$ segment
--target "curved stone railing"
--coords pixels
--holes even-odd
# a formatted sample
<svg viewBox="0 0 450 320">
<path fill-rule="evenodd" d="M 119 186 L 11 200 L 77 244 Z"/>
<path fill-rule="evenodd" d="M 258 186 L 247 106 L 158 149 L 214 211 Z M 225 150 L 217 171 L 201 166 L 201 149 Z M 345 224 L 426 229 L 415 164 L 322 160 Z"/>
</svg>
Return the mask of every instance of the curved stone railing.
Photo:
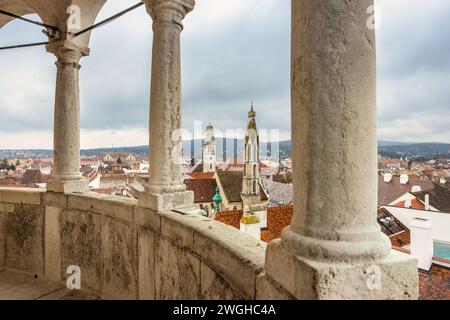
<svg viewBox="0 0 450 320">
<path fill-rule="evenodd" d="M 53 281 L 65 281 L 69 275 L 65 272 L 70 265 L 80 266 L 82 288 L 91 290 L 104 298 L 129 299 L 231 299 L 290 298 L 285 292 L 264 276 L 265 245 L 234 228 L 202 216 L 171 212 L 159 213 L 139 207 L 137 201 L 133 200 L 90 193 L 82 194 L 63 194 L 48 192 L 37 189 L 0 188 L 0 268 L 19 270 Z"/>
</svg>

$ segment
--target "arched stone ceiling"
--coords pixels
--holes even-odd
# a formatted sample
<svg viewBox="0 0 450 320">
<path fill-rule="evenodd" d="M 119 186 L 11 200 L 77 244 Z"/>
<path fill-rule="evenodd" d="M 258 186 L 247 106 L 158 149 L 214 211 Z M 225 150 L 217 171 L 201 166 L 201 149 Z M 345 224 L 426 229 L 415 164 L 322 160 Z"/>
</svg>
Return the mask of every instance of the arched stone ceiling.
<svg viewBox="0 0 450 320">
<path fill-rule="evenodd" d="M 75 38 L 66 34 L 67 30 L 67 21 L 69 17 L 68 8 L 72 5 L 76 5 L 80 8 L 81 26 L 81 30 L 95 23 L 96 18 L 99 12 L 107 0 L 2 0 L 0 4 L 0 9 L 11 12 L 18 15 L 24 15 L 34 13 L 38 14 L 44 23 L 50 25 L 57 27 L 62 32 L 61 35 L 64 39 L 67 39 L 81 46 L 88 47 L 89 44 L 90 32 L 88 32 Z M 12 20 L 14 18 L 0 14 L 0 28 Z"/>
</svg>

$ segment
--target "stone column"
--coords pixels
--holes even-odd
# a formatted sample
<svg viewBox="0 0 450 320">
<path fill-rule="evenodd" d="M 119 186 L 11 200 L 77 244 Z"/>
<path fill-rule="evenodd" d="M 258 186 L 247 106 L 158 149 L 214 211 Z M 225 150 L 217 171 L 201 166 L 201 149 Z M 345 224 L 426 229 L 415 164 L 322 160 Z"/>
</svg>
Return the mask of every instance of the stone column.
<svg viewBox="0 0 450 320">
<path fill-rule="evenodd" d="M 57 69 L 56 88 L 54 118 L 54 160 L 53 177 L 46 187 L 49 191 L 70 193 L 68 192 L 80 192 L 87 191 L 87 180 L 83 178 L 80 172 L 80 111 L 79 88 L 79 74 L 80 66 L 79 62 L 82 57 L 89 54 L 89 49 L 85 48 L 81 48 L 72 42 L 65 40 L 61 40 L 47 44 L 47 51 L 52 53 L 58 58 L 56 63 Z"/>
<path fill-rule="evenodd" d="M 149 170 L 150 180 L 144 191 L 140 196 L 140 206 L 160 211 L 193 206 L 193 192 L 186 191 L 186 187 L 181 180 L 181 136 L 179 132 L 181 125 L 181 70 L 180 47 L 180 37 L 183 26 L 181 22 L 188 12 L 192 10 L 195 4 L 195 0 L 145 0 L 147 10 L 153 20 L 153 37 L 150 112 L 150 151 Z"/>
<path fill-rule="evenodd" d="M 350 1 L 338 0 L 292 0 L 292 122 L 294 214 L 292 224 L 282 233 L 282 240 L 268 244 L 266 260 L 267 274 L 298 298 L 318 299 L 351 298 L 417 298 L 417 265 L 408 256 L 391 252 L 390 240 L 381 232 L 376 219 L 377 207 L 376 88 L 375 31 L 367 25 L 370 20 L 368 9 L 373 4 L 373 0 Z"/>
</svg>

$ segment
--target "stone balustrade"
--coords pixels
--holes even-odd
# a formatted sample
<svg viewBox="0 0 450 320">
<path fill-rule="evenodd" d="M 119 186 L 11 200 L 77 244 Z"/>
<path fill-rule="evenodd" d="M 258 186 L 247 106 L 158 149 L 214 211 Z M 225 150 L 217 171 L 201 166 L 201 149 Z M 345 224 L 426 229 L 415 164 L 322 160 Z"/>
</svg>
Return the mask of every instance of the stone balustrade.
<svg viewBox="0 0 450 320">
<path fill-rule="evenodd" d="M 60 28 L 60 40 L 51 39 L 46 49 L 57 57 L 54 130 L 55 174 L 46 191 L 0 189 L 0 266 L 25 271 L 55 281 L 63 281 L 68 265 L 78 265 L 82 271 L 82 285 L 98 293 L 101 297 L 155 299 L 263 298 L 332 299 L 416 299 L 418 295 L 417 261 L 404 254 L 393 252 L 376 221 L 376 72 L 375 31 L 368 27 L 368 10 L 373 4 L 373 0 L 350 1 L 340 0 L 292 0 L 291 111 L 292 118 L 294 210 L 293 223 L 282 233 L 282 238 L 268 244 L 267 253 L 263 244 L 231 227 L 197 216 L 177 213 L 172 209 L 185 210 L 193 205 L 193 196 L 182 183 L 179 163 L 175 161 L 180 156 L 178 131 L 182 121 L 180 36 L 183 29 L 182 20 L 194 8 L 195 0 L 143 0 L 153 23 L 152 75 L 150 98 L 149 142 L 150 148 L 150 178 L 138 202 L 87 193 L 86 183 L 79 174 L 79 67 L 79 60 L 88 54 L 89 35 L 78 38 L 65 31 L 67 5 L 74 0 L 66 0 L 58 7 L 49 0 L 39 1 L 39 6 L 30 6 L 26 0 L 3 0 L 0 9 L 20 9 L 21 13 L 37 12 L 44 21 Z M 85 27 L 93 23 L 105 0 L 79 0 L 79 4 L 86 15 Z M 0 28 L 11 19 L 0 19 Z"/>
<path fill-rule="evenodd" d="M 202 216 L 172 212 L 158 213 L 152 210 L 138 207 L 138 201 L 92 193 L 80 194 L 62 194 L 34 189 L 0 188 L 0 269 L 16 270 L 54 281 L 65 282 L 67 266 L 74 265 L 81 267 L 81 288 L 90 290 L 103 298 L 122 299 L 242 299 L 273 298 L 286 299 L 292 297 L 264 277 L 265 244 L 256 240 L 234 228 Z"/>
</svg>

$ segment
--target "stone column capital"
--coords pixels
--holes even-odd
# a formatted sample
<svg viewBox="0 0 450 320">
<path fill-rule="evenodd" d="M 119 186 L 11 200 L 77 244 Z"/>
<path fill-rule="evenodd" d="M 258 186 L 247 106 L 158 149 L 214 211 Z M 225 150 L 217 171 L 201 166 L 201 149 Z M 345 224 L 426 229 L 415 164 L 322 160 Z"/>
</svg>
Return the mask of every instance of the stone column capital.
<svg viewBox="0 0 450 320">
<path fill-rule="evenodd" d="M 57 64 L 71 65 L 77 68 L 81 68 L 80 67 L 79 63 L 82 57 L 89 55 L 90 49 L 85 47 L 81 47 L 73 42 L 66 40 L 58 40 L 50 43 L 46 45 L 46 51 L 52 53 L 58 58 Z"/>
<path fill-rule="evenodd" d="M 195 4 L 195 0 L 142 0 L 146 5 L 147 11 L 152 18 L 154 22 L 172 23 L 179 26 L 182 30 L 183 27 L 181 22 L 188 13 L 193 10 Z"/>
</svg>

